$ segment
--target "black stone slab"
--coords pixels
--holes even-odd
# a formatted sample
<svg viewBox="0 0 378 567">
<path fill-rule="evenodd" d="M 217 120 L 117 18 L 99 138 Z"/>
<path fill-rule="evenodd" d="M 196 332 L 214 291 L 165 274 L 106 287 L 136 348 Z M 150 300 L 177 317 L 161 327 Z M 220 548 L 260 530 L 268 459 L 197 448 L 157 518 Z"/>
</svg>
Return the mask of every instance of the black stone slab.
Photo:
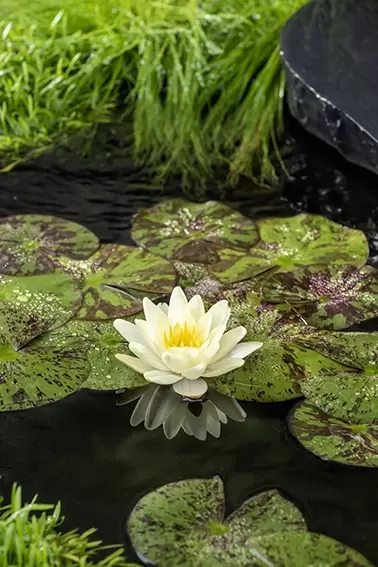
<svg viewBox="0 0 378 567">
<path fill-rule="evenodd" d="M 334 147 L 348 160 L 378 173 L 378 0 L 316 0 L 304 6 L 287 24 L 282 35 L 282 56 L 287 71 L 288 93 L 288 101 L 291 113 L 310 132 Z"/>
</svg>

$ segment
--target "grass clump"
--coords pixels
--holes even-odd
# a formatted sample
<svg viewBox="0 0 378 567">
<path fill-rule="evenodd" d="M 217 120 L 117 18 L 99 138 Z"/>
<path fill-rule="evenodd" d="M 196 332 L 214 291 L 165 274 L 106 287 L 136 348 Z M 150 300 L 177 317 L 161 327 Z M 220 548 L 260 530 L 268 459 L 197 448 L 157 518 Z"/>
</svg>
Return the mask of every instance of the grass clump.
<svg viewBox="0 0 378 567">
<path fill-rule="evenodd" d="M 278 152 L 277 140 L 282 132 L 282 110 L 285 81 L 279 55 L 280 31 L 287 20 L 306 0 L 100 0 L 66 1 L 63 10 L 57 13 L 55 0 L 3 0 L 1 9 L 0 48 L 2 73 L 0 79 L 0 155 L 6 156 L 8 168 L 19 160 L 44 150 L 76 130 L 91 130 L 101 122 L 118 120 L 133 123 L 133 144 L 136 161 L 148 167 L 162 179 L 179 174 L 188 185 L 195 180 L 201 183 L 212 176 L 215 167 L 227 166 L 230 181 L 235 182 L 240 174 L 272 182 L 276 176 L 270 158 L 272 149 Z"/>
<path fill-rule="evenodd" d="M 81 534 L 76 530 L 65 533 L 57 531 L 63 521 L 61 514 L 60 503 L 56 506 L 37 504 L 37 497 L 34 497 L 30 504 L 22 504 L 21 487 L 13 486 L 10 505 L 5 506 L 0 501 L 0 567 L 87 567 L 91 566 L 104 567 L 134 567 L 123 558 L 123 549 L 116 549 L 108 553 L 107 557 L 101 560 L 96 560 L 97 553 L 111 548 L 102 546 L 102 542 L 90 539 L 96 530 L 91 529 Z"/>
</svg>

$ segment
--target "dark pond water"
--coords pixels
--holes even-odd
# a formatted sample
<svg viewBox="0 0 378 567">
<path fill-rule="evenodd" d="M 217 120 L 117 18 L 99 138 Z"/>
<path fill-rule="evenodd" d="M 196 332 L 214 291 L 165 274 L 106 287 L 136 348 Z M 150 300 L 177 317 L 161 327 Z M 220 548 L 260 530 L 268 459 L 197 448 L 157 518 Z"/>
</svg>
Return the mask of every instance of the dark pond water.
<svg viewBox="0 0 378 567">
<path fill-rule="evenodd" d="M 220 439 L 210 438 L 204 443 L 180 434 L 175 440 L 167 441 L 160 430 L 148 433 L 141 427 L 134 429 L 129 426 L 131 408 L 125 406 L 117 408 L 113 394 L 82 391 L 53 405 L 29 411 L 0 414 L 0 460 L 1 492 L 7 496 L 14 481 L 22 483 L 26 499 L 38 492 L 42 501 L 53 502 L 62 499 L 67 528 L 79 527 L 83 530 L 96 525 L 106 543 L 123 543 L 125 519 L 140 496 L 156 486 L 179 479 L 220 474 L 225 481 L 228 511 L 232 510 L 258 490 L 278 487 L 302 509 L 312 530 L 327 534 L 357 549 L 378 565 L 378 549 L 376 538 L 378 523 L 378 472 L 322 462 L 301 448 L 286 430 L 284 420 L 292 404 L 245 404 L 249 419 L 243 424 L 231 423 L 224 428 Z M 114 149 L 114 140 L 109 136 L 108 146 L 87 159 L 78 157 L 73 149 L 42 158 L 0 177 L 0 214 L 5 215 L 19 213 L 48 213 L 68 218 L 87 225 L 105 241 L 130 243 L 130 218 L 135 211 L 167 196 L 180 194 L 178 184 L 153 192 L 146 187 L 147 179 L 142 172 L 134 170 L 123 152 Z M 248 215 L 292 214 L 297 211 L 315 212 L 364 230 L 369 236 L 373 259 L 378 253 L 378 181 L 376 177 L 346 163 L 328 148 L 307 136 L 294 125 L 288 125 L 293 137 L 286 161 L 291 177 L 283 183 L 280 191 L 270 193 L 255 191 L 248 184 L 227 194 L 226 198 Z"/>
</svg>

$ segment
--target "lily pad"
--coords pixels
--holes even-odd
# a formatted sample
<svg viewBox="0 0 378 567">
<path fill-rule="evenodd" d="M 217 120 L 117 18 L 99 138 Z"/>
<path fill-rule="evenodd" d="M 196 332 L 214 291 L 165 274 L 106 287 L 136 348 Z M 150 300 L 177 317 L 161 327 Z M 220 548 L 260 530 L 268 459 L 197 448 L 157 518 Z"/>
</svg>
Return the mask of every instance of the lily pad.
<svg viewBox="0 0 378 567">
<path fill-rule="evenodd" d="M 12 275 L 27 275 L 47 273 L 53 271 L 59 264 L 57 257 L 61 255 L 76 259 L 85 259 L 95 252 L 99 245 L 99 240 L 91 231 L 76 223 L 56 217 L 41 215 L 16 215 L 0 219 L 0 273 Z"/>
<path fill-rule="evenodd" d="M 4 324 L 1 330 L 0 334 L 11 333 L 7 338 L 7 342 L 17 349 L 21 347 L 40 334 L 48 330 L 62 325 L 74 316 L 81 303 L 81 294 L 72 278 L 63 272 L 55 271 L 54 273 L 34 276 L 0 276 L 0 308 Z"/>
<path fill-rule="evenodd" d="M 338 371 L 331 371 L 324 369 L 317 372 L 308 373 L 300 385 L 303 393 L 314 405 L 333 417 L 356 423 L 378 423 L 378 333 L 322 333 L 303 339 L 305 345 L 328 357 L 346 366 Z"/>
<path fill-rule="evenodd" d="M 40 345 L 37 339 L 20 349 L 15 349 L 10 342 L 12 332 L 9 328 L 6 321 L 2 317 L 0 339 L 0 411 L 20 410 L 51 403 L 65 397 L 78 389 L 87 378 L 89 371 L 89 364 L 86 359 L 86 349 L 80 337 L 66 345 Z M 61 329 L 54 331 L 58 336 Z"/>
<path fill-rule="evenodd" d="M 132 238 L 138 244 L 168 259 L 191 263 L 213 264 L 220 260 L 219 252 L 224 249 L 230 249 L 247 250 L 257 242 L 259 238 L 257 227 L 253 221 L 227 206 L 218 202 L 195 203 L 182 199 L 176 199 L 163 202 L 151 208 L 142 211 L 135 216 L 132 228 Z"/>
<path fill-rule="evenodd" d="M 277 534 L 273 534 L 256 538 L 252 538 L 247 542 L 249 559 L 244 565 L 250 567 L 375 567 L 359 553 L 340 542 L 321 534 L 306 532 L 282 532 Z"/>
<path fill-rule="evenodd" d="M 365 467 L 378 467 L 378 425 L 349 423 L 328 415 L 312 404 L 307 401 L 303 401 L 296 406 L 290 416 L 288 422 L 290 431 L 306 449 L 322 459 L 350 465 Z"/>
<path fill-rule="evenodd" d="M 322 370 L 334 371 L 344 368 L 339 364 L 303 345 L 302 341 L 304 336 L 310 336 L 319 331 L 306 325 L 298 318 L 290 317 L 268 304 L 252 305 L 242 301 L 232 303 L 232 313 L 230 321 L 230 329 L 242 324 L 247 330 L 246 341 L 257 341 L 262 342 L 263 346 L 246 359 L 244 366 L 227 374 L 207 380 L 210 387 L 223 394 L 243 400 L 266 402 L 284 401 L 302 396 L 300 381 L 304 379 L 307 373 L 318 372 Z"/>
<path fill-rule="evenodd" d="M 267 219 L 258 222 L 260 241 L 247 252 L 231 248 L 218 251 L 220 261 L 207 267 L 209 272 L 223 283 L 231 283 L 258 276 L 267 272 L 275 273 L 279 271 L 287 272 L 293 271 L 299 266 L 306 266 L 314 264 L 351 264 L 362 265 L 366 263 L 369 254 L 368 245 L 365 235 L 360 231 L 342 226 L 318 215 L 302 214 L 294 217 Z"/>
<path fill-rule="evenodd" d="M 81 261 L 65 261 L 64 265 L 66 270 L 76 279 L 83 294 L 82 304 L 77 314 L 77 318 L 86 320 L 109 319 L 130 316 L 142 310 L 142 298 L 150 293 L 156 296 L 167 294 L 171 292 L 176 282 L 176 273 L 172 264 L 166 260 L 147 251 L 139 248 L 115 244 L 100 245 L 100 249 L 87 260 Z"/>
<path fill-rule="evenodd" d="M 243 548 L 250 537 L 280 532 L 282 530 L 306 530 L 306 524 L 299 510 L 273 490 L 259 495 L 250 499 L 228 518 L 224 519 L 225 502 L 223 484 L 219 477 L 211 479 L 194 479 L 181 481 L 163 486 L 143 497 L 134 508 L 127 523 L 127 528 L 133 545 L 138 555 L 144 562 L 167 567 L 181 567 L 224 565 L 247 566 L 243 553 Z"/>
<path fill-rule="evenodd" d="M 338 330 L 346 328 L 356 323 L 378 316 L 378 271 L 370 266 L 358 267 L 349 265 L 345 266 L 329 266 L 316 265 L 300 268 L 292 272 L 279 273 L 274 275 L 265 282 L 262 288 L 262 295 L 265 300 L 274 303 L 279 303 L 283 302 L 289 305 L 310 324 L 319 328 Z"/>
</svg>

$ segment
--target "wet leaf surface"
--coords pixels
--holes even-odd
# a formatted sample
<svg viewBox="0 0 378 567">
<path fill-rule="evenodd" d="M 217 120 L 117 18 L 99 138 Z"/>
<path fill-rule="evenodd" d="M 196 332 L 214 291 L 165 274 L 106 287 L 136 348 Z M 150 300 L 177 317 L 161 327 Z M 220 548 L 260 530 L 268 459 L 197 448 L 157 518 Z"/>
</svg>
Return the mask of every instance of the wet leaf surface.
<svg viewBox="0 0 378 567">
<path fill-rule="evenodd" d="M 270 278 L 262 285 L 262 295 L 266 301 L 277 303 L 283 302 L 290 306 L 310 324 L 319 328 L 335 330 L 343 329 L 367 319 L 378 316 L 378 271 L 370 266 L 358 267 L 349 265 L 345 266 L 329 266 L 315 265 L 297 269 L 293 272 L 277 273 Z"/>
<path fill-rule="evenodd" d="M 134 508 L 128 520 L 127 527 L 133 545 L 140 558 L 149 563 L 170 567 L 195 565 L 199 567 L 218 565 L 247 566 L 244 555 L 246 542 L 252 536 L 256 537 L 265 534 L 279 533 L 283 530 L 306 530 L 306 524 L 300 512 L 296 507 L 273 490 L 258 495 L 250 499 L 225 520 L 224 515 L 225 504 L 223 484 L 219 477 L 207 480 L 195 479 L 185 480 L 165 485 L 143 497 Z"/>
<path fill-rule="evenodd" d="M 313 264 L 350 264 L 363 265 L 368 257 L 368 246 L 366 238 L 362 232 L 342 226 L 317 215 L 300 214 L 294 217 L 267 219 L 258 222 L 260 241 L 248 251 L 227 249 L 219 251 L 220 261 L 208 267 L 209 272 L 223 283 L 231 283 L 258 276 L 269 271 L 282 271 L 286 272 L 295 270 L 299 266 L 307 266 Z"/>
<path fill-rule="evenodd" d="M 231 208 L 219 202 L 194 203 L 183 199 L 176 199 L 163 202 L 149 209 L 143 210 L 135 216 L 132 229 L 132 238 L 137 244 L 145 247 L 151 251 L 169 259 L 184 262 L 210 264 L 217 263 L 220 259 L 219 252 L 226 249 L 248 250 L 259 238 L 256 224 L 250 219 Z"/>
<path fill-rule="evenodd" d="M 98 237 L 85 227 L 71 221 L 47 215 L 17 215 L 13 216 L 0 218 L 0 273 L 12 275 L 27 275 L 47 273 L 53 271 L 59 264 L 57 257 L 61 255 L 76 259 L 85 259 L 98 249 L 99 243 Z"/>
<path fill-rule="evenodd" d="M 329 416 L 308 401 L 303 401 L 296 406 L 289 417 L 288 424 L 291 432 L 306 449 L 322 459 L 350 465 L 365 467 L 378 467 L 378 425 L 367 424 L 363 425 L 348 422 Z"/>
<path fill-rule="evenodd" d="M 142 300 L 144 296 L 152 294 L 156 297 L 170 293 L 176 282 L 176 273 L 172 264 L 166 260 L 147 251 L 135 247 L 113 244 L 104 244 L 86 261 L 64 261 L 65 269 L 76 279 L 83 294 L 83 301 L 76 318 L 89 320 L 104 319 L 110 319 L 129 316 L 139 312 L 142 308 Z"/>
</svg>

